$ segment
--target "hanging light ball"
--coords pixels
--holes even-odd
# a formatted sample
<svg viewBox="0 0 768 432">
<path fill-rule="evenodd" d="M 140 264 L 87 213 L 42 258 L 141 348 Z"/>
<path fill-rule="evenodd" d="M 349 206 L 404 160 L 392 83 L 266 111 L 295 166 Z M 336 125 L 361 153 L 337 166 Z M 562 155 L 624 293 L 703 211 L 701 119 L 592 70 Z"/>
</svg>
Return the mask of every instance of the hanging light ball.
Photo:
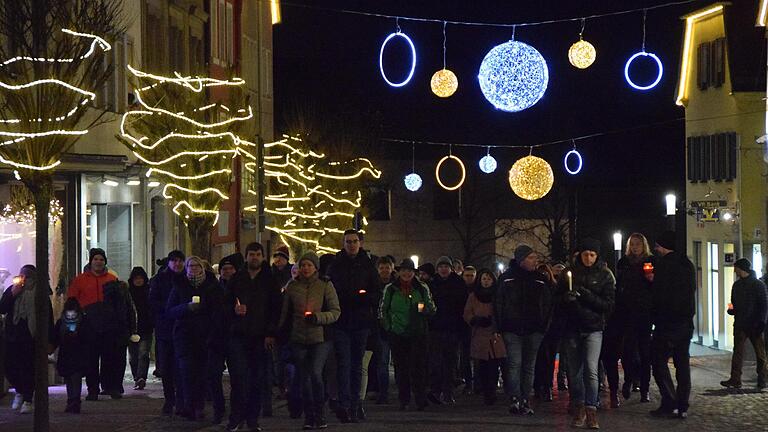
<svg viewBox="0 0 768 432">
<path fill-rule="evenodd" d="M 533 106 L 542 98 L 547 88 L 548 80 L 548 68 L 545 59 L 536 49 L 524 43 L 515 41 L 510 41 L 499 45 L 490 50 L 481 63 L 478 75 L 479 84 L 482 92 L 488 101 L 498 109 L 509 112 L 518 112 Z"/>
<path fill-rule="evenodd" d="M 411 174 L 406 175 L 404 179 L 404 183 L 406 187 L 409 191 L 416 191 L 420 189 L 422 185 L 422 178 L 418 174 L 414 173 L 409 173 Z"/>
<path fill-rule="evenodd" d="M 569 62 L 575 67 L 581 69 L 585 69 L 592 65 L 596 58 L 596 50 L 590 42 L 580 39 L 571 46 L 568 53 Z"/>
<path fill-rule="evenodd" d="M 544 159 L 534 156 L 527 156 L 515 162 L 509 172 L 509 182 L 510 186 L 516 195 L 524 199 L 533 201 L 546 196 L 553 186 L 554 180 L 554 176 L 552 168 Z"/>
<path fill-rule="evenodd" d="M 497 169 L 497 162 L 494 157 L 490 155 L 486 155 L 480 159 L 479 164 L 480 170 L 487 174 L 492 173 Z"/>
<path fill-rule="evenodd" d="M 431 79 L 430 86 L 431 84 L 431 89 L 436 96 L 443 98 L 447 98 L 454 94 L 458 86 L 458 80 L 456 75 L 450 70 L 444 68 L 434 73 Z"/>
</svg>

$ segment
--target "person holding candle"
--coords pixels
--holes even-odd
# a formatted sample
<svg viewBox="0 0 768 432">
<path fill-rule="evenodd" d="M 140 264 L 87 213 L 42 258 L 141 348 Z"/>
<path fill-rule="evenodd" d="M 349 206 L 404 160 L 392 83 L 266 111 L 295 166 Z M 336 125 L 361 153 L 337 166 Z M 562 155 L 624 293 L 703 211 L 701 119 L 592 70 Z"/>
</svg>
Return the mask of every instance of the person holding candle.
<svg viewBox="0 0 768 432">
<path fill-rule="evenodd" d="M 415 265 L 411 259 L 404 259 L 400 265 L 397 279 L 385 287 L 379 310 L 379 315 L 383 331 L 386 332 L 390 345 L 395 368 L 396 381 L 398 386 L 398 396 L 401 410 L 407 410 L 411 400 L 411 392 L 415 395 L 417 410 L 423 410 L 427 407 L 426 389 L 427 391 L 429 317 L 435 314 L 436 308 L 428 286 L 415 277 Z"/>
<path fill-rule="evenodd" d="M 599 259 L 600 253 L 600 242 L 594 239 L 586 238 L 579 243 L 577 259 L 569 270 L 571 274 L 559 290 L 564 312 L 567 318 L 567 330 L 564 337 L 568 360 L 572 419 L 571 426 L 598 429 L 597 408 L 599 402 L 598 383 L 598 365 L 600 357 L 603 334 L 607 318 L 613 309 L 615 300 L 615 279 L 605 262 Z"/>
<path fill-rule="evenodd" d="M 305 416 L 304 429 L 327 428 L 325 409 L 325 389 L 323 379 L 323 370 L 329 353 L 333 346 L 331 325 L 338 320 L 341 313 L 338 296 L 331 282 L 320 278 L 318 273 L 319 261 L 315 252 L 307 252 L 299 260 L 299 279 L 289 281 L 285 291 L 279 325 L 280 329 L 290 326 L 290 345 L 293 359 L 298 371 L 298 378 L 301 382 Z"/>
</svg>

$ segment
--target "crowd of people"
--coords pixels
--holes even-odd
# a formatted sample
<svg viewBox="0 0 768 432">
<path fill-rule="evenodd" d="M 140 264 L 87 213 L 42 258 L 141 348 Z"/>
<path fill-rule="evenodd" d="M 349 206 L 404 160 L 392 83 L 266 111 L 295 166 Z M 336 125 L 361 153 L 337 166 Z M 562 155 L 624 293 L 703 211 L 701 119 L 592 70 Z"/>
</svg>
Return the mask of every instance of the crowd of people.
<svg viewBox="0 0 768 432">
<path fill-rule="evenodd" d="M 50 329 L 50 352 L 58 348 L 57 367 L 67 386 L 67 412 L 80 413 L 82 380 L 85 376 L 88 402 L 105 395 L 120 400 L 127 357 L 136 391 L 146 388 L 152 345 L 165 398 L 160 413 L 203 422 L 206 401 L 211 400 L 213 423 L 222 423 L 226 412 L 222 373 L 228 369 L 231 390 L 227 430 L 260 430 L 259 417 L 272 415 L 273 387 L 287 399 L 290 418 L 304 417 L 303 429 L 327 429 L 329 408 L 342 424 L 366 421 L 366 393 L 376 390 L 376 404 L 390 404 L 389 366 L 393 363 L 400 410 L 456 404 L 456 392 L 482 395 L 485 405 L 497 404 L 500 382 L 512 415 L 534 415 L 534 398 L 543 403 L 552 400 L 554 387 L 568 394 L 571 426 L 597 429 L 603 376 L 607 377 L 610 407 L 617 408 L 637 390 L 642 403 L 651 403 L 650 384 L 652 374 L 662 397 L 652 416 L 687 418 L 691 388 L 689 346 L 694 327 L 696 276 L 692 262 L 676 248 L 675 232 L 666 231 L 655 238 L 654 255 L 645 236 L 632 233 L 614 274 L 602 258 L 598 240 L 582 239 L 568 263 L 543 262 L 540 252 L 521 243 L 504 273 L 466 265 L 445 255 L 418 267 L 407 257 L 396 264 L 393 256 L 376 257 L 363 248 L 363 233 L 347 229 L 342 249 L 335 254 L 304 253 L 293 266 L 286 246 L 279 247 L 269 260 L 261 243 L 250 243 L 243 251 L 220 260 L 217 273 L 205 260 L 172 250 L 151 279 L 140 266 L 133 269 L 126 284 L 108 269 L 105 251 L 92 248 L 86 269 L 70 283 L 63 312 Z M 16 393 L 12 407 L 22 413 L 32 411 L 36 268 L 27 264 L 0 299 L 0 314 L 5 314 L 6 374 Z M 728 313 L 735 316 L 732 376 L 721 385 L 740 388 L 744 344 L 748 339 L 757 351 L 758 388 L 765 388 L 766 364 L 764 333 L 768 316 L 766 285 L 756 278 L 747 259 L 735 261 L 736 281 Z M 675 363 L 676 384 L 667 368 L 670 357 Z"/>
</svg>

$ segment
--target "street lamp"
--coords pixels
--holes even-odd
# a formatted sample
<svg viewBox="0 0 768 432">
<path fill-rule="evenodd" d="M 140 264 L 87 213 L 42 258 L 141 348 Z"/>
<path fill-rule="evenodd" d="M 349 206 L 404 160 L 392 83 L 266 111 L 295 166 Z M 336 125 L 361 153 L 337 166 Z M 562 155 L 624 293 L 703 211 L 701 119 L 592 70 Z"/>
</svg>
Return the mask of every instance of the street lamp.
<svg viewBox="0 0 768 432">
<path fill-rule="evenodd" d="M 413 255 L 410 257 L 413 262 L 415 267 L 418 268 L 419 264 L 419 256 L 417 255 Z"/>
<path fill-rule="evenodd" d="M 665 196 L 666 204 L 666 215 L 669 216 L 674 216 L 676 213 L 676 195 L 671 193 L 670 193 Z"/>
<path fill-rule="evenodd" d="M 622 247 L 622 234 L 619 230 L 613 234 L 613 239 L 615 255 L 615 265 L 614 270 L 617 266 L 620 258 Z"/>
</svg>

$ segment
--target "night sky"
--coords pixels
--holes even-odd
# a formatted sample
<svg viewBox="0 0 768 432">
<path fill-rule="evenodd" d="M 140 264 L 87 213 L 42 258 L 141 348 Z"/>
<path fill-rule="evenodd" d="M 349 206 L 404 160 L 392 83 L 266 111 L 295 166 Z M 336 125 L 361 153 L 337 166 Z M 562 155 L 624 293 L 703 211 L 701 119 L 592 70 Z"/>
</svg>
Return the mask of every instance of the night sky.
<svg viewBox="0 0 768 432">
<path fill-rule="evenodd" d="M 395 20 L 339 13 L 321 8 L 352 10 L 397 15 L 463 21 L 516 23 L 575 17 L 657 5 L 666 1 L 568 0 L 527 2 L 517 1 L 322 1 L 294 0 L 282 2 L 283 22 L 274 28 L 275 101 L 277 133 L 283 131 L 285 106 L 306 100 L 330 112 L 348 110 L 375 111 L 380 117 L 383 138 L 483 144 L 530 145 L 604 132 L 621 131 L 576 142 L 586 161 L 583 173 L 576 177 L 567 176 L 562 167 L 562 157 L 571 144 L 561 144 L 534 151 L 552 164 L 558 186 L 576 186 L 580 192 L 582 218 L 600 214 L 616 227 L 627 218 L 646 218 L 649 226 L 663 214 L 663 195 L 670 190 L 684 193 L 684 110 L 674 104 L 683 30 L 682 15 L 712 2 L 703 1 L 648 11 L 646 50 L 658 54 L 666 68 L 660 85 L 646 93 L 629 88 L 623 77 L 624 61 L 642 47 L 642 12 L 587 20 L 584 38 L 597 48 L 597 61 L 587 70 L 578 70 L 569 64 L 566 51 L 578 38 L 580 21 L 517 28 L 515 39 L 536 47 L 548 62 L 550 79 L 546 94 L 535 106 L 516 114 L 496 110 L 481 94 L 476 77 L 481 60 L 491 48 L 510 39 L 512 29 L 453 25 L 447 26 L 447 66 L 459 76 L 459 91 L 448 100 L 433 96 L 428 83 L 433 73 L 442 68 L 442 24 L 400 20 L 400 26 L 415 42 L 418 60 L 413 81 L 401 88 L 388 87 L 379 74 L 378 59 L 380 44 L 387 35 L 395 30 Z M 419 146 L 416 156 L 428 174 L 447 147 Z M 394 46 L 388 55 L 389 73 L 397 77 L 407 62 L 404 45 Z M 493 149 L 503 174 L 528 149 Z M 383 142 L 391 155 L 403 155 L 402 176 L 409 171 L 411 145 Z M 486 152 L 483 148 L 459 150 L 469 167 Z M 637 68 L 638 80 L 650 75 L 651 69 L 645 69 Z M 511 194 L 505 181 L 499 190 Z M 468 175 L 481 175 L 476 168 Z"/>
</svg>

